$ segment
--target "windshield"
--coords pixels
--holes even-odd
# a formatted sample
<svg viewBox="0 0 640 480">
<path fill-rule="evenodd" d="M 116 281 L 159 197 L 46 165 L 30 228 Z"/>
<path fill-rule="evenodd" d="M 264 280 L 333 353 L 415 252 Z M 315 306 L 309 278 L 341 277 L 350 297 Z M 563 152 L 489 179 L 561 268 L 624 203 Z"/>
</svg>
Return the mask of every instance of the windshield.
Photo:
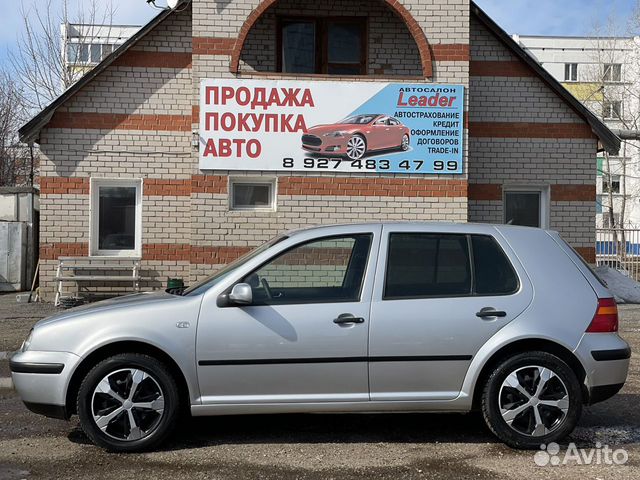
<svg viewBox="0 0 640 480">
<path fill-rule="evenodd" d="M 267 249 L 288 238 L 287 236 L 283 235 L 275 238 L 255 249 L 248 252 L 235 260 L 211 276 L 184 291 L 183 295 L 197 295 L 203 293 L 210 288 L 214 286 L 224 279 L 238 268 Z"/>
<path fill-rule="evenodd" d="M 345 119 L 340 122 L 342 124 L 358 124 L 360 125 L 367 124 L 373 121 L 379 115 L 358 115 L 350 117 Z"/>
</svg>

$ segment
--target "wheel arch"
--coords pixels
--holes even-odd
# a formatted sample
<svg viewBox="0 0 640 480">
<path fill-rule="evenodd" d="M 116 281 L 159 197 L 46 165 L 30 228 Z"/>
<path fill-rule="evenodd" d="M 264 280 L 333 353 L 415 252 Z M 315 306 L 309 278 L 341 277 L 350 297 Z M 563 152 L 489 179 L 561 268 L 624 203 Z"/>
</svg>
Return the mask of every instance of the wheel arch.
<svg viewBox="0 0 640 480">
<path fill-rule="evenodd" d="M 189 411 L 190 403 L 189 388 L 184 374 L 181 369 L 172 357 L 161 349 L 146 342 L 134 340 L 118 341 L 104 345 L 93 351 L 82 360 L 73 373 L 68 385 L 65 400 L 67 416 L 77 413 L 76 408 L 76 400 L 81 383 L 89 371 L 98 363 L 107 358 L 118 354 L 127 353 L 138 353 L 148 355 L 164 363 L 169 370 L 178 385 L 181 407 L 185 412 Z"/>
<path fill-rule="evenodd" d="M 484 364 L 473 386 L 472 409 L 477 411 L 480 407 L 481 397 L 484 385 L 494 368 L 505 359 L 517 354 L 535 351 L 542 351 L 556 356 L 565 362 L 575 373 L 581 385 L 583 396 L 583 403 L 588 401 L 588 390 L 584 382 L 586 376 L 586 372 L 581 362 L 570 350 L 556 342 L 550 340 L 538 338 L 527 338 L 518 340 L 503 346 L 491 355 Z"/>
</svg>

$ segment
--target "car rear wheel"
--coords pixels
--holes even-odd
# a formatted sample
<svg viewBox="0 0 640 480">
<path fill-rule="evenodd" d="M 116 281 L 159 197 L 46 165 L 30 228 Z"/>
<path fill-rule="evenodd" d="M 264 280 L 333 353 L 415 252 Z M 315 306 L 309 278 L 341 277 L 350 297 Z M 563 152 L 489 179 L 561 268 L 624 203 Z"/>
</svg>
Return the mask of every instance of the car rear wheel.
<svg viewBox="0 0 640 480">
<path fill-rule="evenodd" d="M 401 147 L 401 148 L 403 151 L 407 151 L 409 149 L 410 141 L 409 136 L 406 134 L 404 134 L 402 138 Z"/>
<path fill-rule="evenodd" d="M 562 440 L 573 430 L 581 414 L 582 396 L 580 384 L 575 374 L 567 364 L 559 358 L 546 352 L 531 352 L 517 355 L 504 360 L 489 376 L 482 395 L 482 413 L 488 427 L 501 441 L 514 448 L 537 448 L 541 445 Z"/>
<path fill-rule="evenodd" d="M 366 141 L 364 137 L 359 134 L 354 134 L 348 141 L 346 147 L 347 156 L 352 160 L 358 160 L 362 158 L 366 152 L 367 148 Z"/>
<path fill-rule="evenodd" d="M 98 364 L 87 374 L 80 387 L 77 400 L 77 409 L 83 431 L 95 444 L 110 451 L 123 452 L 131 452 L 151 449 L 166 439 L 175 426 L 179 410 L 179 398 L 177 385 L 165 365 L 151 356 L 133 353 L 127 353 L 109 357 Z"/>
</svg>

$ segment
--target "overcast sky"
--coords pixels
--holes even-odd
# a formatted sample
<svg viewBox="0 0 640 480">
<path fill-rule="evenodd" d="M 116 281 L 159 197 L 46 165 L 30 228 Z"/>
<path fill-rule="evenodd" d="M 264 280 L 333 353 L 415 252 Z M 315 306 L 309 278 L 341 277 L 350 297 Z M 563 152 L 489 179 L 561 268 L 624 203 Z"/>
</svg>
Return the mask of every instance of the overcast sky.
<svg viewBox="0 0 640 480">
<path fill-rule="evenodd" d="M 621 25 L 625 24 L 637 0 L 477 0 L 478 4 L 505 29 L 510 33 L 549 35 L 589 35 L 598 19 L 606 18 L 612 12 L 617 16 Z M 31 9 L 36 5 L 40 7 L 48 0 L 0 0 L 3 6 L 0 22 L 0 67 L 6 67 L 8 51 L 13 49 L 23 28 L 20 12 L 21 8 Z M 122 24 L 134 24 L 141 25 L 157 14 L 157 10 L 146 4 L 146 0 L 111 0 L 117 10 L 113 23 Z M 103 0 L 68 0 L 73 8 L 94 1 Z M 60 5 L 63 0 L 51 0 L 54 5 Z M 166 0 L 157 0 L 158 5 L 166 5 Z"/>
</svg>

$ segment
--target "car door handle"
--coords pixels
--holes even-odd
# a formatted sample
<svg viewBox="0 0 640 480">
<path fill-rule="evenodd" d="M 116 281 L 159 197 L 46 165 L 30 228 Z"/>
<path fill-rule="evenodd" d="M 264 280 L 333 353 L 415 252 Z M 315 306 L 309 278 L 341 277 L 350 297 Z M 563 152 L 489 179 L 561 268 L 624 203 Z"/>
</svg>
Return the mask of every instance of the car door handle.
<svg viewBox="0 0 640 480">
<path fill-rule="evenodd" d="M 365 322 L 364 318 L 360 317 L 356 317 L 352 314 L 347 313 L 343 313 L 333 320 L 334 323 L 339 325 L 346 324 L 360 324 Z"/>
<path fill-rule="evenodd" d="M 504 317 L 507 315 L 505 311 L 501 311 L 497 310 L 492 307 L 485 307 L 480 310 L 480 311 L 476 313 L 476 316 L 480 318 L 487 318 Z"/>
</svg>

